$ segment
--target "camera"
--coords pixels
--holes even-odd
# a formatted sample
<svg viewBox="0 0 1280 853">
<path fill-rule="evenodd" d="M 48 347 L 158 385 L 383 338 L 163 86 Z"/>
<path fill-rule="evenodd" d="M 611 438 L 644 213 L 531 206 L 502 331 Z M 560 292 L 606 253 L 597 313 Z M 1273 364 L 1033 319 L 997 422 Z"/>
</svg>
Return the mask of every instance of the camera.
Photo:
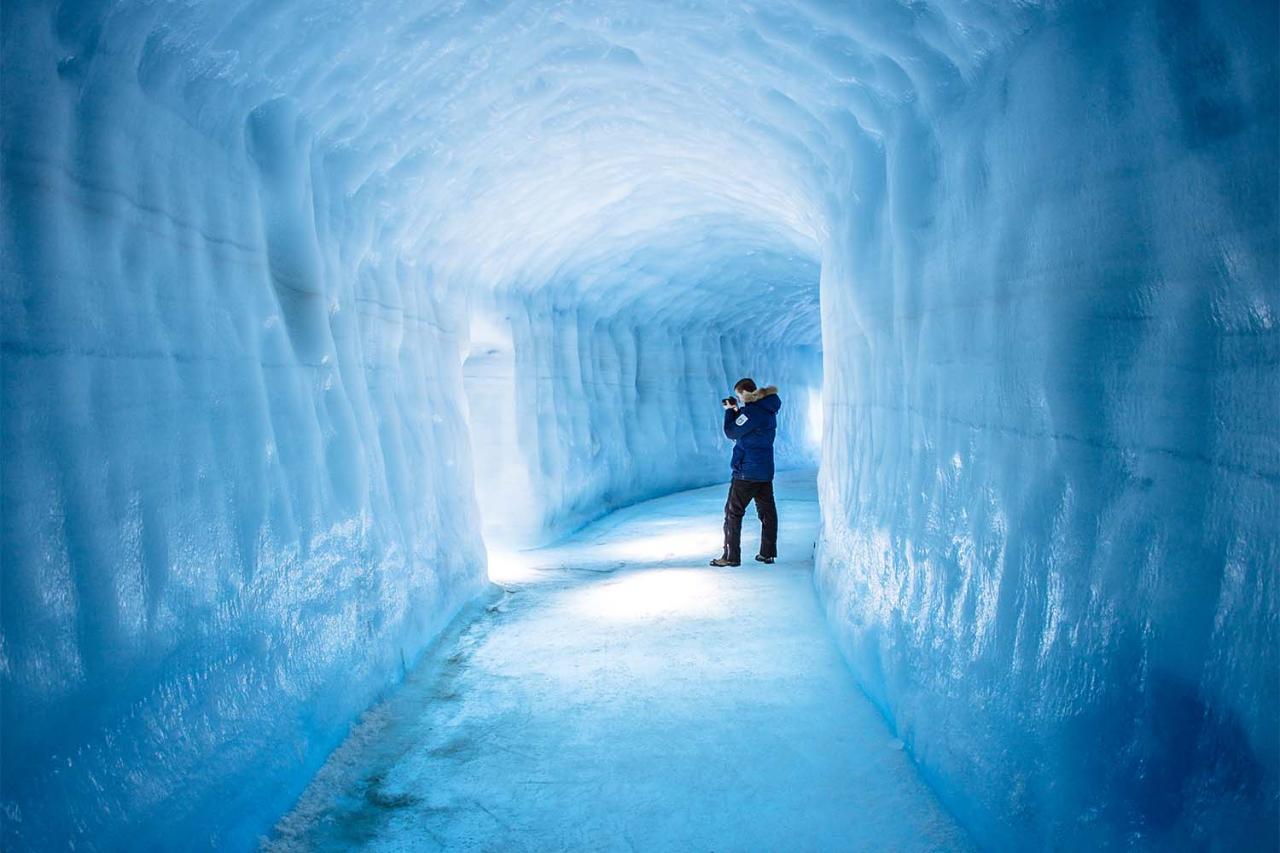
<svg viewBox="0 0 1280 853">
<path fill-rule="evenodd" d="M 736 408 L 737 404 L 736 398 L 732 397 L 726 397 L 721 400 L 722 405 L 726 408 Z"/>
</svg>

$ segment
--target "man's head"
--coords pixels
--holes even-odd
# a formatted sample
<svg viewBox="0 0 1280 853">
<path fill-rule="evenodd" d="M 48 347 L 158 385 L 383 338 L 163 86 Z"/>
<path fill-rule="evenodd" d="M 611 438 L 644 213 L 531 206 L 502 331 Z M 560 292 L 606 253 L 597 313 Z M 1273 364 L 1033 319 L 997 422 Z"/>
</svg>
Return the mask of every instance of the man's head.
<svg viewBox="0 0 1280 853">
<path fill-rule="evenodd" d="M 741 378 L 735 385 L 734 388 L 736 394 L 740 400 L 744 400 L 746 394 L 757 390 L 757 386 L 753 379 L 749 378 Z"/>
</svg>

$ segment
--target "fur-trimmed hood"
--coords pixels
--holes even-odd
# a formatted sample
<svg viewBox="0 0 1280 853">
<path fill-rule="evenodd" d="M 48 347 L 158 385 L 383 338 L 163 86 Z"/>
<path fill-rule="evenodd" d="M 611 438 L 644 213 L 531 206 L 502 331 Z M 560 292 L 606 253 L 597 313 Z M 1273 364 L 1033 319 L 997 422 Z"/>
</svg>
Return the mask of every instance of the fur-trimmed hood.
<svg viewBox="0 0 1280 853">
<path fill-rule="evenodd" d="M 744 393 L 743 397 L 744 403 L 751 403 L 756 402 L 768 396 L 777 394 L 778 390 L 776 386 L 769 385 L 751 392 Z"/>
</svg>

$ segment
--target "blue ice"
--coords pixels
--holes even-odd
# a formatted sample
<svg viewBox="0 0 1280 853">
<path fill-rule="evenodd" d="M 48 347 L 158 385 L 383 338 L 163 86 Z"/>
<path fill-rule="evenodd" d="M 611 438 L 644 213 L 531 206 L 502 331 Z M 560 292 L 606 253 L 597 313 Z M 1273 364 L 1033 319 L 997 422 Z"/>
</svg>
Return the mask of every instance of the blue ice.
<svg viewBox="0 0 1280 853">
<path fill-rule="evenodd" d="M 813 588 L 849 677 L 820 644 L 794 561 L 776 591 L 815 666 L 803 693 L 829 715 L 774 718 L 856 740 L 868 700 L 903 751 L 848 748 L 884 767 L 883 786 L 921 807 L 913 826 L 953 827 L 989 850 L 1274 848 L 1280 812 L 1280 9 L 1263 0 L 793 0 L 378 0 L 219 0 L 25 0 L 5 4 L 0 34 L 0 840 L 5 849 L 253 847 L 283 816 L 314 806 L 318 774 L 368 708 L 384 708 L 430 647 L 491 588 L 505 561 L 648 499 L 724 482 L 728 455 L 717 403 L 743 375 L 781 387 L 780 467 L 818 471 Z M 609 591 L 632 576 L 713 584 L 707 605 L 738 599 L 707 569 L 645 573 L 643 547 L 613 577 L 573 574 L 579 592 L 534 582 L 475 629 L 496 644 L 577 601 L 584 626 L 608 629 Z M 782 616 L 769 611 L 723 636 L 764 644 Z M 485 825 L 470 806 L 438 833 Z M 816 803 L 804 838 L 840 817 Z M 659 643 L 664 610 L 636 623 Z M 466 696 L 500 694 L 512 681 L 496 677 Z M 838 753 L 795 759 L 829 770 Z M 436 774 L 449 759 L 397 767 Z M 645 697 L 616 695 L 619 718 Z M 884 839 L 925 839 L 886 825 Z"/>
</svg>

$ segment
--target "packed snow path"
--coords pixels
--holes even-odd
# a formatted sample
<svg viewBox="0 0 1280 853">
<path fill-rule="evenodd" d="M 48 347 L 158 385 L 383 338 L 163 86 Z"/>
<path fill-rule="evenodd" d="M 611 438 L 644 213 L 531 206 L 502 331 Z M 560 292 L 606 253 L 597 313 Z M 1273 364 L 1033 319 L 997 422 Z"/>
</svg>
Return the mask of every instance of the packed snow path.
<svg viewBox="0 0 1280 853">
<path fill-rule="evenodd" d="M 464 617 L 388 701 L 367 714 L 278 827 L 274 845 L 282 849 L 409 849 L 830 850 L 963 850 L 972 845 L 931 794 L 873 706 L 859 693 L 827 630 L 811 585 L 811 559 L 818 522 L 813 477 L 788 473 L 778 480 L 781 559 L 770 567 L 751 561 L 736 569 L 712 569 L 706 560 L 718 552 L 724 486 L 673 494 L 614 513 L 558 546 L 495 559 L 494 577 L 507 591 L 476 618 Z M 754 554 L 760 527 L 750 512 L 744 527 L 744 556 Z"/>
</svg>

